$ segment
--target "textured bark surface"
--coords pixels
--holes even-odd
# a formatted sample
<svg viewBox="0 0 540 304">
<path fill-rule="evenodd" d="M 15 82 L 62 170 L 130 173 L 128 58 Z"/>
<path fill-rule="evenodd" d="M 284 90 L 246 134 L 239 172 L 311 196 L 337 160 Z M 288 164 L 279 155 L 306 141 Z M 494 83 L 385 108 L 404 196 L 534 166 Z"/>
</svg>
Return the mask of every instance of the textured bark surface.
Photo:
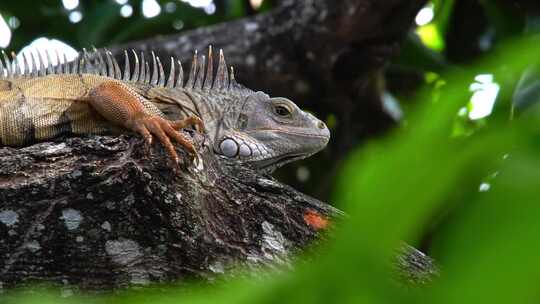
<svg viewBox="0 0 540 304">
<path fill-rule="evenodd" d="M 204 50 L 211 44 L 216 49 L 222 48 L 225 52 L 228 64 L 234 65 L 239 82 L 253 89 L 265 91 L 273 96 L 288 97 L 302 107 L 315 113 L 320 119 L 327 121 L 332 131 L 332 139 L 327 149 L 312 160 L 321 168 L 312 167 L 314 179 L 308 185 L 298 182 L 288 170 L 287 182 L 307 191 L 322 199 L 328 199 L 328 193 L 341 159 L 355 146 L 368 137 L 376 135 L 395 125 L 396 121 L 383 106 L 381 95 L 384 89 L 382 69 L 389 58 L 398 52 L 400 44 L 412 25 L 416 12 L 428 1 L 424 0 L 285 0 L 276 8 L 267 13 L 235 21 L 173 35 L 157 37 L 110 48 L 121 62 L 125 48 L 148 51 L 155 50 L 163 59 L 172 56 L 182 59 L 183 63 L 189 63 L 195 49 Z M 170 60 L 163 60 L 164 64 L 168 64 Z"/>
<path fill-rule="evenodd" d="M 188 161 L 176 170 L 172 169 L 162 148 L 155 146 L 147 156 L 142 142 L 139 138 L 93 136 L 85 139 L 74 138 L 38 144 L 22 149 L 4 148 L 0 149 L 0 262 L 0 290 L 45 281 L 63 286 L 68 294 L 80 289 L 101 291 L 154 282 L 166 282 L 190 279 L 211 279 L 238 265 L 261 266 L 288 264 L 294 254 L 320 238 L 342 214 L 339 210 L 247 168 L 217 157 L 208 148 L 202 147 L 205 170 L 194 173 Z M 422 283 L 431 280 L 437 271 L 431 259 L 409 246 L 403 246 L 396 261 L 397 272 L 409 283 Z M 178 150 L 183 159 L 187 157 L 183 150 Z"/>
<path fill-rule="evenodd" d="M 221 160 L 207 149 L 203 147 L 204 170 L 200 172 L 186 169 L 187 163 L 174 173 L 161 147 L 154 147 L 151 156 L 145 157 L 143 143 L 139 138 L 95 136 L 87 139 L 71 138 L 64 141 L 37 144 L 23 149 L 0 148 L 0 202 L 0 287 L 22 286 L 33 280 L 48 280 L 85 289 L 109 289 L 129 285 L 192 278 L 210 277 L 238 264 L 261 265 L 272 263 L 287 263 L 290 255 L 314 240 L 340 212 L 329 206 L 242 166 Z"/>
</svg>

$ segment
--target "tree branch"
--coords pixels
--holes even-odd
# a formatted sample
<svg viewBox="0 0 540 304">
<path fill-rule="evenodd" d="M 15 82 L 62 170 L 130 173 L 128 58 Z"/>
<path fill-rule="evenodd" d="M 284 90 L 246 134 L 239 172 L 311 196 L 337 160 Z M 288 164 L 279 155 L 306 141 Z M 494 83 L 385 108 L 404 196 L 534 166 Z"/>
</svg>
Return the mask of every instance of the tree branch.
<svg viewBox="0 0 540 304">
<path fill-rule="evenodd" d="M 341 212 L 332 207 L 298 192 L 268 176 L 262 176 L 247 168 L 218 158 L 207 147 L 203 148 L 204 170 L 195 173 L 187 169 L 185 164 L 175 173 L 161 148 L 155 148 L 152 156 L 144 157 L 142 141 L 136 138 L 95 136 L 87 139 L 71 138 L 62 141 L 37 144 L 23 149 L 4 148 L 0 150 L 2 165 L 0 172 L 0 199 L 3 203 L 0 212 L 0 279 L 4 287 L 17 286 L 35 279 L 61 282 L 65 280 L 85 289 L 110 289 L 132 284 L 176 280 L 188 277 L 211 277 L 239 264 L 265 265 L 271 262 L 288 263 L 290 255 L 314 240 Z M 184 152 L 179 150 L 184 160 L 188 159 Z"/>
<path fill-rule="evenodd" d="M 248 168 L 218 157 L 206 146 L 201 147 L 205 169 L 194 173 L 187 161 L 175 173 L 163 148 L 155 146 L 150 156 L 145 156 L 143 140 L 132 137 L 91 136 L 85 139 L 75 138 L 37 144 L 23 149 L 0 148 L 0 202 L 0 287 L 20 287 L 32 282 L 46 281 L 76 289 L 101 291 L 154 282 L 166 282 L 197 278 L 211 279 L 238 265 L 261 266 L 289 264 L 292 256 L 322 237 L 341 216 L 343 212 Z M 408 282 L 423 282 L 429 280 L 436 271 L 429 258 L 407 246 L 396 261 L 400 273 Z M 177 150 L 184 160 L 190 159 L 183 150 Z M 196 138 L 200 148 L 201 138 Z"/>
</svg>

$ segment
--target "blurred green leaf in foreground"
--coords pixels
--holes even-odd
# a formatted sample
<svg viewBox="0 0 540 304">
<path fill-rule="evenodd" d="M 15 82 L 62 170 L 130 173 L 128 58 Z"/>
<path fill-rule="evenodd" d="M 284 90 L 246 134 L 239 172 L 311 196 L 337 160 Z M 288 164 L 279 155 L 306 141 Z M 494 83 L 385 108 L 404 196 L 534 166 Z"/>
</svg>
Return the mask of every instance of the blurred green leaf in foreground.
<svg viewBox="0 0 540 304">
<path fill-rule="evenodd" d="M 539 301 L 540 245 L 537 238 L 540 231 L 540 206 L 537 202 L 540 192 L 540 151 L 537 138 L 538 120 L 519 118 L 510 121 L 506 111 L 494 112 L 482 127 L 465 136 L 452 136 L 453 125 L 460 109 L 467 105 L 472 95 L 468 88 L 477 75 L 490 73 L 501 88 L 496 101 L 498 108 L 511 109 L 511 91 L 523 70 L 540 59 L 540 44 L 533 37 L 506 44 L 480 62 L 455 74 L 443 76 L 446 84 L 434 92 L 426 89 L 417 96 L 420 106 L 403 127 L 384 139 L 373 142 L 353 153 L 345 164 L 335 192 L 335 203 L 350 215 L 337 226 L 331 242 L 313 251 L 317 254 L 291 272 L 272 273 L 256 280 L 239 279 L 206 286 L 167 287 L 164 291 L 145 291 L 124 295 L 88 299 L 68 298 L 62 301 L 73 303 L 97 302 L 112 303 L 414 303 L 528 303 Z M 442 221 L 441 233 L 434 237 L 432 252 L 441 267 L 441 276 L 430 284 L 411 288 L 399 283 L 392 266 L 395 251 L 402 240 L 416 244 L 426 226 L 440 214 L 451 214 Z M 58 299 L 32 296 L 20 299 L 20 303 L 64 303 Z M 479 188 L 488 175 L 492 177 L 487 187 Z"/>
</svg>

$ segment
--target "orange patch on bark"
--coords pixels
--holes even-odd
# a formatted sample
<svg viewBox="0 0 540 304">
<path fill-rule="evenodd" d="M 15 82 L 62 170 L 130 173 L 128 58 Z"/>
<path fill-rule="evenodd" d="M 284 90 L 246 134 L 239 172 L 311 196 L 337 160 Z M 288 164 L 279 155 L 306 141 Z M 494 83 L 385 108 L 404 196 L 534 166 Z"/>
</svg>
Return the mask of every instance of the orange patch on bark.
<svg viewBox="0 0 540 304">
<path fill-rule="evenodd" d="M 327 228 L 329 221 L 323 216 L 317 212 L 313 210 L 307 210 L 304 214 L 303 218 L 306 223 L 307 224 L 311 227 L 316 230 L 319 230 Z"/>
</svg>

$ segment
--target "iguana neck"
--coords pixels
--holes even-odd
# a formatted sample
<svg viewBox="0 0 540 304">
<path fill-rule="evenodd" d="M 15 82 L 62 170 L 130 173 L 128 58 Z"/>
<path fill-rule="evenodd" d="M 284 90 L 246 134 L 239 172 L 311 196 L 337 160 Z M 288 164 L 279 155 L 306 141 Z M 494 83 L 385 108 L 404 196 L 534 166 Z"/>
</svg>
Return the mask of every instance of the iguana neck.
<svg viewBox="0 0 540 304">
<path fill-rule="evenodd" d="M 247 95 L 252 92 L 234 91 L 208 91 L 192 89 L 171 89 L 144 87 L 139 86 L 137 90 L 160 109 L 169 120 L 178 120 L 186 117 L 192 115 L 198 116 L 204 123 L 207 134 L 213 142 L 224 135 L 222 134 L 228 130 L 236 129 L 243 104 Z"/>
<path fill-rule="evenodd" d="M 206 92 L 198 90 L 185 90 L 185 94 L 189 97 L 191 103 L 192 103 L 198 107 L 198 114 L 205 123 L 205 127 L 208 135 L 212 140 L 213 143 L 217 143 L 219 139 L 232 130 L 238 129 L 239 118 L 242 108 L 244 102 L 248 93 L 240 91 L 232 92 L 231 91 L 225 92 L 216 91 L 212 92 Z"/>
</svg>

